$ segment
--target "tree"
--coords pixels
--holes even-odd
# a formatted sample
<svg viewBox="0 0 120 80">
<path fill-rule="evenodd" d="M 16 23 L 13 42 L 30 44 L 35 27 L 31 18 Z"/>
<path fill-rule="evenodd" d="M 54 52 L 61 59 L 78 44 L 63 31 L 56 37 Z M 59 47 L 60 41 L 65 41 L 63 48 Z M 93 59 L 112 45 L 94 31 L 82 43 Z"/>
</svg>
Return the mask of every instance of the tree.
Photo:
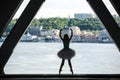
<svg viewBox="0 0 120 80">
<path fill-rule="evenodd" d="M 31 28 L 36 27 L 36 26 L 40 27 L 40 21 L 39 23 L 38 19 L 34 18 L 36 19 L 33 19 L 29 26 Z"/>
</svg>

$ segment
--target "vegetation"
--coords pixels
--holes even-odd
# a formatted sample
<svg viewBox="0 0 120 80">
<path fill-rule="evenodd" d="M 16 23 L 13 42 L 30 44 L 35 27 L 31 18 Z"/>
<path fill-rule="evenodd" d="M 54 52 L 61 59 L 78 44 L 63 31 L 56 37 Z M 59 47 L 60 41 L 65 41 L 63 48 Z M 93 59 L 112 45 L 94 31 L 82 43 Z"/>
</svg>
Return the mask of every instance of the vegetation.
<svg viewBox="0 0 120 80">
<path fill-rule="evenodd" d="M 64 27 L 65 26 L 67 26 L 68 22 L 68 18 L 52 17 L 54 18 L 42 18 L 38 19 L 34 18 L 30 24 L 29 27 L 30 28 L 37 27 L 35 26 L 42 27 L 44 29 L 50 29 L 48 30 L 55 29 L 60 29 Z M 105 29 L 104 28 L 104 26 L 103 25 L 98 18 L 89 18 L 83 19 L 85 20 L 71 18 L 70 20 L 69 27 L 74 26 L 78 26 L 80 29 L 81 30 L 97 31 Z M 8 34 L 9 31 L 10 33 L 10 31 L 15 24 L 17 20 L 18 19 L 13 19 L 8 26 L 8 27 L 5 32 L 4 35 Z M 119 25 L 120 23 L 120 18 L 116 17 L 115 18 L 116 21 Z"/>
</svg>

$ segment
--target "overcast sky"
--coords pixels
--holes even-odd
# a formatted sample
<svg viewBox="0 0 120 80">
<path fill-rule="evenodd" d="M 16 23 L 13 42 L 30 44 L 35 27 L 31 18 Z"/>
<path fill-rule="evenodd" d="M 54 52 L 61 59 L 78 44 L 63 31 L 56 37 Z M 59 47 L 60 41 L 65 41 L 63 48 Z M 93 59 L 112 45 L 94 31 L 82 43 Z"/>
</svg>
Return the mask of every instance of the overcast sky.
<svg viewBox="0 0 120 80">
<path fill-rule="evenodd" d="M 77 13 L 90 13 L 95 15 L 94 11 L 93 11 L 89 5 L 86 0 L 46 0 L 43 4 L 41 8 L 39 10 L 35 17 L 35 18 L 39 18 L 44 17 L 44 18 L 49 17 L 67 17 L 71 16 L 69 17 L 74 17 L 74 14 Z M 22 4 L 14 17 L 14 18 L 18 18 L 26 6 L 28 4 L 29 0 L 24 0 L 24 2 Z M 112 14 L 116 14 L 116 13 L 112 6 L 110 5 L 109 0 L 103 0 L 106 5 L 107 3 L 107 6 Z"/>
</svg>

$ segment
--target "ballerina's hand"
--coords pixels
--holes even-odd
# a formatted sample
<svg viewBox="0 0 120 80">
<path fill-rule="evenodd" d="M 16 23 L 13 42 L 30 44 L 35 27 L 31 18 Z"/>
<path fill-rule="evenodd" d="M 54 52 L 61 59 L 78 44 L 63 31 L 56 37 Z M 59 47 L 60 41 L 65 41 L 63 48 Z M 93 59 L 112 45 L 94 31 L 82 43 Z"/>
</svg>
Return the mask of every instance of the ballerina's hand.
<svg viewBox="0 0 120 80">
<path fill-rule="evenodd" d="M 69 29 L 72 31 L 73 31 L 71 28 Z"/>
<path fill-rule="evenodd" d="M 60 29 L 60 34 L 62 30 L 63 29 Z"/>
</svg>

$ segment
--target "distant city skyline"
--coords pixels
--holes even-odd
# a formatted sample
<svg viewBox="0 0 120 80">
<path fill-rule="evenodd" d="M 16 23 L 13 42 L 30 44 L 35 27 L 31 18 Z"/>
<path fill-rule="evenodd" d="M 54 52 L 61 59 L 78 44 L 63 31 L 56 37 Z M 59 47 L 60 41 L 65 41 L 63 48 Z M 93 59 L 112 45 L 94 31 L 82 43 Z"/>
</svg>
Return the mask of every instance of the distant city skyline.
<svg viewBox="0 0 120 80">
<path fill-rule="evenodd" d="M 41 7 L 35 17 L 36 18 L 42 18 L 57 17 L 67 17 L 71 16 L 69 17 L 74 18 L 74 14 L 79 13 L 86 14 L 86 13 L 95 15 L 94 11 L 92 10 L 90 6 L 87 2 L 86 0 L 70 0 L 72 1 L 68 0 L 46 0 Z M 18 18 L 26 6 L 30 0 L 24 0 L 22 4 L 14 17 L 14 18 Z M 109 2 L 109 0 L 103 0 L 104 3 L 107 4 L 108 9 L 109 9 L 112 14 L 117 14 Z"/>
</svg>

